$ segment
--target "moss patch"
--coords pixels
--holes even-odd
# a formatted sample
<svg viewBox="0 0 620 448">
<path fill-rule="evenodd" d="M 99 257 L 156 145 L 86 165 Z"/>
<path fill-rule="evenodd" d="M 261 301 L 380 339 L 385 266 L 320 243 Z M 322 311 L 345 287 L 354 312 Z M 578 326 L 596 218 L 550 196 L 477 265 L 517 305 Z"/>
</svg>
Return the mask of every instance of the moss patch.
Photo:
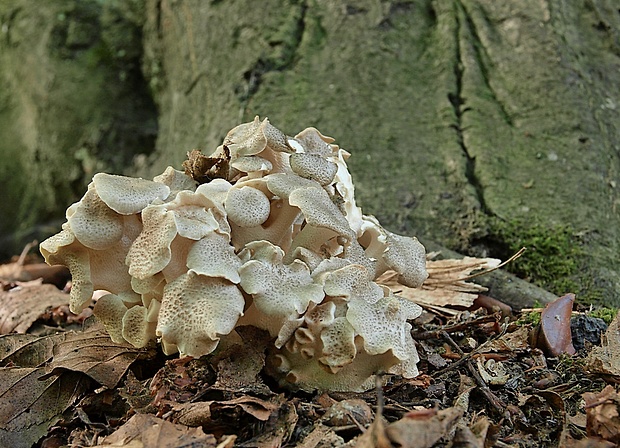
<svg viewBox="0 0 620 448">
<path fill-rule="evenodd" d="M 579 302 L 596 302 L 598 297 L 597 290 L 593 285 L 587 274 L 587 256 L 579 233 L 572 226 L 562 225 L 550 226 L 536 222 L 521 220 L 506 221 L 495 217 L 485 218 L 486 225 L 484 230 L 470 240 L 471 246 L 478 256 L 483 252 L 490 256 L 507 259 L 522 247 L 526 247 L 526 252 L 519 258 L 508 265 L 507 270 L 524 279 L 532 282 L 560 296 L 570 292 L 576 293 Z"/>
</svg>

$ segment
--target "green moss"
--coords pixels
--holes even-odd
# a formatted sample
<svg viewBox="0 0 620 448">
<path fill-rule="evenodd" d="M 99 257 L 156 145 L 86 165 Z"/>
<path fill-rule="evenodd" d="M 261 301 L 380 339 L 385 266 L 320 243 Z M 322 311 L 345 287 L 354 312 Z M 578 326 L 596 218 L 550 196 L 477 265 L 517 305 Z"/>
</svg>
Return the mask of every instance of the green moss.
<svg viewBox="0 0 620 448">
<path fill-rule="evenodd" d="M 525 325 L 532 325 L 533 327 L 537 326 L 540 322 L 541 316 L 541 311 L 532 311 L 530 312 L 526 312 L 522 313 L 518 320 L 517 319 L 516 324 L 520 326 Z"/>
<path fill-rule="evenodd" d="M 618 308 L 611 308 L 603 307 L 594 310 L 589 313 L 590 316 L 593 317 L 602 319 L 608 326 L 618 313 Z"/>
<path fill-rule="evenodd" d="M 518 276 L 534 283 L 558 295 L 563 295 L 570 292 L 574 293 L 582 299 L 587 295 L 592 299 L 594 292 L 589 283 L 582 274 L 585 255 L 580 239 L 576 231 L 569 226 L 561 225 L 551 227 L 535 222 L 519 220 L 508 221 L 495 218 L 488 218 L 486 235 L 480 241 L 490 249 L 491 255 L 506 259 L 523 247 L 527 248 L 525 253 L 519 258 L 508 265 L 506 269 Z"/>
</svg>

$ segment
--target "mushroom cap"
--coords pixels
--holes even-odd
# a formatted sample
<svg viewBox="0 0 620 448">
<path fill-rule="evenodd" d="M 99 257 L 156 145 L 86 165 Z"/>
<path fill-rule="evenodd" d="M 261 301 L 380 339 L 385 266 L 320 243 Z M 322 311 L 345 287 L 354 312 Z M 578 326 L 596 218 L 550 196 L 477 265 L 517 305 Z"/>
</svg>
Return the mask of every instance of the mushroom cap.
<svg viewBox="0 0 620 448">
<path fill-rule="evenodd" d="M 296 260 L 289 264 L 283 264 L 284 253 L 281 248 L 266 241 L 259 241 L 252 244 L 253 253 L 250 260 L 246 261 L 239 269 L 239 274 L 241 278 L 240 285 L 245 292 L 253 297 L 252 307 L 247 310 L 243 323 L 254 325 L 269 331 L 272 336 L 277 336 L 282 328 L 286 320 L 297 318 L 301 313 L 305 312 L 311 302 L 318 303 L 322 301 L 324 296 L 322 285 L 313 282 L 308 268 L 303 262 Z"/>
<path fill-rule="evenodd" d="M 253 122 L 242 124 L 234 128 L 226 135 L 223 145 L 229 149 L 231 153 L 231 159 L 234 161 L 237 157 L 255 155 L 261 153 L 267 148 L 273 151 L 289 153 L 294 151 L 288 144 L 286 136 L 279 130 L 270 124 L 269 120 L 266 118 L 261 122 L 257 115 Z"/>
<path fill-rule="evenodd" d="M 304 178 L 313 179 L 323 186 L 330 184 L 333 180 L 338 169 L 337 165 L 318 154 L 306 153 L 291 154 L 289 160 L 290 166 L 295 173 Z"/>
<path fill-rule="evenodd" d="M 69 308 L 72 312 L 77 314 L 87 307 L 91 300 L 94 289 L 91 279 L 90 262 L 89 252 L 86 247 L 76 240 L 74 235 L 69 226 L 65 223 L 61 232 L 46 239 L 40 245 L 40 250 L 44 257 L 47 263 L 52 265 L 61 264 L 69 268 L 72 278 L 72 286 L 70 294 Z"/>
<path fill-rule="evenodd" d="M 142 213 L 143 225 L 143 230 L 133 243 L 126 257 L 126 263 L 128 266 L 130 275 L 139 279 L 143 279 L 152 276 L 161 271 L 167 266 L 171 258 L 171 253 L 170 246 L 177 233 L 176 222 L 172 213 L 168 212 L 166 206 L 161 205 L 159 206 L 150 206 L 144 209 Z"/>
<path fill-rule="evenodd" d="M 295 140 L 302 145 L 305 153 L 316 154 L 322 156 L 328 156 L 332 155 L 334 151 L 334 147 L 330 144 L 334 142 L 333 138 L 324 136 L 315 127 L 310 127 L 305 129 L 295 136 Z"/>
<path fill-rule="evenodd" d="M 103 250 L 108 248 L 117 242 L 121 238 L 123 231 L 123 226 L 122 217 L 113 210 L 109 208 L 99 196 L 96 191 L 92 182 L 85 195 L 76 205 L 71 207 L 71 212 L 67 213 L 68 222 L 75 237 L 85 246 L 91 249 L 99 250 Z"/>
<path fill-rule="evenodd" d="M 257 156 L 243 156 L 238 158 L 230 164 L 232 167 L 241 172 L 248 173 L 261 173 L 270 172 L 273 168 L 273 164 L 268 160 L 264 158 Z"/>
<path fill-rule="evenodd" d="M 191 248 L 187 257 L 187 267 L 192 272 L 202 275 L 212 277 L 220 277 L 228 280 L 233 283 L 237 284 L 241 281 L 238 271 L 242 264 L 241 260 L 236 254 L 227 237 L 214 232 L 212 232 L 195 243 Z"/>
<path fill-rule="evenodd" d="M 231 188 L 226 198 L 225 207 L 228 218 L 231 222 L 242 228 L 258 226 L 262 224 L 269 218 L 270 212 L 270 200 L 263 192 L 250 186 L 242 186 L 239 188 Z"/>
<path fill-rule="evenodd" d="M 421 286 L 428 276 L 426 269 L 426 254 L 424 246 L 414 237 L 407 237 L 394 234 L 387 231 L 387 247 L 383 255 L 383 260 L 388 267 L 399 273 L 398 281 L 404 285 L 414 288 Z"/>
<path fill-rule="evenodd" d="M 235 327 L 239 318 L 243 314 L 244 302 L 243 296 L 237 287 L 224 279 L 204 276 L 190 271 L 175 280 L 167 284 L 164 290 L 156 331 L 157 336 L 161 336 L 162 346 L 165 353 L 170 354 L 179 351 L 182 356 L 199 357 L 210 353 L 216 348 L 221 335 L 229 334 Z"/>
<path fill-rule="evenodd" d="M 127 215 L 138 213 L 155 200 L 157 199 L 162 200 L 166 199 L 170 193 L 170 187 L 162 183 L 152 181 L 140 178 L 134 178 L 103 173 L 97 173 L 93 178 L 94 187 L 101 200 L 111 209 L 120 214 Z"/>
<path fill-rule="evenodd" d="M 197 187 L 196 181 L 182 171 L 177 170 L 170 166 L 168 166 L 163 173 L 153 178 L 153 181 L 163 184 L 169 187 L 170 193 L 167 198 L 162 199 L 165 201 L 172 200 L 174 195 L 176 195 L 179 191 L 184 190 L 195 191 Z"/>
<path fill-rule="evenodd" d="M 113 342 L 118 343 L 126 342 L 123 336 L 123 317 L 127 311 L 127 307 L 121 298 L 113 294 L 106 294 L 98 299 L 93 309 L 93 313 L 104 326 Z"/>
<path fill-rule="evenodd" d="M 346 315 L 347 319 L 355 329 L 356 333 L 363 338 L 365 351 L 373 356 L 391 351 L 400 361 L 404 361 L 417 354 L 413 340 L 410 333 L 411 327 L 407 320 L 414 319 L 421 314 L 421 307 L 414 303 L 396 296 L 392 294 L 389 288 L 383 288 L 384 296 L 378 301 L 371 304 L 366 301 L 352 298 L 348 305 L 348 309 Z"/>
<path fill-rule="evenodd" d="M 134 306 L 126 311 L 122 318 L 122 336 L 127 342 L 131 343 L 134 347 L 141 348 L 146 346 L 155 336 L 155 322 L 148 321 L 149 310 L 143 306 Z M 150 303 L 157 303 L 157 301 L 153 301 Z"/>
</svg>

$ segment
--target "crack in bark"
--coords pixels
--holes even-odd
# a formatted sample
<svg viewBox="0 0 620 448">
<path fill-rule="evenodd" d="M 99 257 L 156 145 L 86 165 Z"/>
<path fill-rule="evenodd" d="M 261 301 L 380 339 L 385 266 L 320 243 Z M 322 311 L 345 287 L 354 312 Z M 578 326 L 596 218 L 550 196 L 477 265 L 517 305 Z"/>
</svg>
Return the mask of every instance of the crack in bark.
<svg viewBox="0 0 620 448">
<path fill-rule="evenodd" d="M 476 158 L 471 153 L 465 143 L 463 123 L 463 114 L 469 109 L 465 107 L 465 99 L 463 96 L 463 75 L 465 66 L 462 59 L 461 42 L 461 34 L 463 25 L 459 14 L 461 11 L 465 15 L 464 9 L 460 3 L 456 7 L 462 11 L 455 10 L 455 22 L 456 20 L 455 35 L 456 42 L 455 49 L 455 61 L 454 65 L 455 83 L 456 92 L 448 94 L 448 98 L 453 108 L 457 122 L 453 126 L 456 132 L 457 141 L 466 159 L 465 176 L 470 185 L 474 188 L 475 193 L 482 212 L 488 215 L 494 215 L 491 211 L 486 203 L 484 195 L 484 189 L 479 179 L 476 174 Z"/>
<path fill-rule="evenodd" d="M 511 127 L 513 127 L 513 122 L 504 105 L 499 99 L 491 83 L 488 68 L 483 59 L 489 60 L 490 58 L 479 36 L 477 28 L 470 14 L 461 2 L 459 5 L 468 30 L 471 35 L 473 42 L 472 47 L 475 60 L 480 70 L 484 85 L 491 95 L 493 101 L 497 106 L 502 117 L 507 124 Z M 457 25 L 460 20 L 457 13 Z M 458 25 L 459 33 L 461 27 Z"/>
</svg>

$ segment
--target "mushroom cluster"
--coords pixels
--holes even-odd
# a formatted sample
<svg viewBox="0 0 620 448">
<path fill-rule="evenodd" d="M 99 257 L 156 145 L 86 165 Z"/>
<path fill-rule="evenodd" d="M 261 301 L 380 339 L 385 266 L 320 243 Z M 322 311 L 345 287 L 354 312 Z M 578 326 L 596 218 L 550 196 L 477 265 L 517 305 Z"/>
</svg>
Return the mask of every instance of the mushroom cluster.
<svg viewBox="0 0 620 448">
<path fill-rule="evenodd" d="M 41 251 L 49 264 L 66 264 L 74 278 L 69 306 L 76 314 L 91 303 L 94 291 L 103 290 L 93 310 L 115 342 L 126 341 L 139 348 L 158 338 L 165 352 L 198 357 L 213 352 L 222 338 L 234 340 L 236 327 L 251 325 L 267 331 L 275 340 L 268 357 L 268 371 L 285 384 L 308 390 L 362 391 L 373 386 L 376 372 L 396 373 L 408 377 L 416 377 L 418 358 L 408 321 L 420 315 L 421 308 L 373 281 L 387 270 L 397 271 L 400 284 L 418 288 L 426 278 L 424 247 L 415 238 L 396 235 L 383 228 L 374 217 L 363 215 L 354 198 L 354 187 L 345 161 L 350 155 L 312 127 L 290 138 L 264 120 L 257 119 L 229 131 L 222 145 L 209 157 L 192 150 L 182 172 L 169 167 L 153 181 L 101 173 L 95 175 L 83 198 L 68 208 L 62 231 L 41 243 Z"/>
</svg>

